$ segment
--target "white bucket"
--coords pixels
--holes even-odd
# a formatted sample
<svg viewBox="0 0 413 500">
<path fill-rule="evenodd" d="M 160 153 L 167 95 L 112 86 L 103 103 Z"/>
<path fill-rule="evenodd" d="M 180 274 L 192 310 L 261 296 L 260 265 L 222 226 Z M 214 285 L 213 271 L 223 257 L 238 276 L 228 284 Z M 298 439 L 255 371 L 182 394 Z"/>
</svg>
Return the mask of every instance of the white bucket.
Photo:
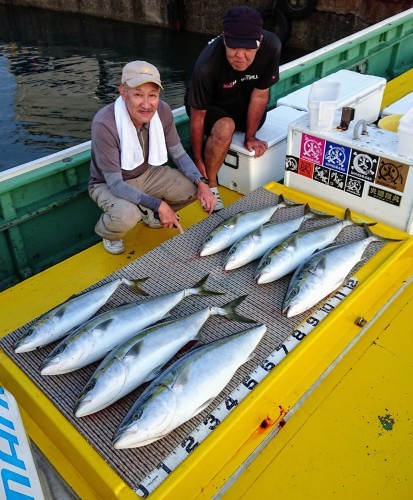
<svg viewBox="0 0 413 500">
<path fill-rule="evenodd" d="M 413 159 L 413 105 L 405 115 L 400 119 L 399 124 L 397 131 L 398 135 L 398 154 Z"/>
<path fill-rule="evenodd" d="M 335 81 L 326 81 L 321 80 L 312 84 L 308 100 L 308 106 L 310 117 L 310 129 L 316 131 L 327 131 L 332 129 L 335 112 L 338 107 L 338 97 L 340 89 L 340 83 Z"/>
</svg>

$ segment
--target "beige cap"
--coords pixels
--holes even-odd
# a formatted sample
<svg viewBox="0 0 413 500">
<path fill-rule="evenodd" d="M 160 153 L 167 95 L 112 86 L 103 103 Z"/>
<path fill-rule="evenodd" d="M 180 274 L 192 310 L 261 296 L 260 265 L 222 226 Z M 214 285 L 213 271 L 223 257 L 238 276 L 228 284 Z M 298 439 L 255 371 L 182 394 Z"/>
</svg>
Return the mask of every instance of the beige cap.
<svg viewBox="0 0 413 500">
<path fill-rule="evenodd" d="M 161 83 L 160 74 L 157 68 L 153 65 L 145 61 L 132 61 L 124 66 L 122 73 L 122 84 L 126 83 L 130 88 L 135 88 L 145 83 L 152 82 L 156 84 L 163 90 L 162 84 Z"/>
</svg>

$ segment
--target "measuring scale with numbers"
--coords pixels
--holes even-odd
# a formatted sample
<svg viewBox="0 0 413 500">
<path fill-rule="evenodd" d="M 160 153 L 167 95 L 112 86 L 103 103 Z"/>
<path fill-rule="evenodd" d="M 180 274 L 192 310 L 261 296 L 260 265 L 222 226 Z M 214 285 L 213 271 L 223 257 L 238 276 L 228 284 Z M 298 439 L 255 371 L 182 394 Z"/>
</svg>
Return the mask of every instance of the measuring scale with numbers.
<svg viewBox="0 0 413 500">
<path fill-rule="evenodd" d="M 293 122 L 289 129 L 285 170 L 285 185 L 334 203 L 338 200 L 340 205 L 407 232 L 413 234 L 413 158 L 397 154 L 399 138 L 397 133 L 381 129 L 374 125 L 351 121 L 348 130 L 344 131 L 339 128 L 341 112 L 337 111 L 333 129 L 329 131 L 318 132 L 310 130 L 308 114 Z"/>
</svg>

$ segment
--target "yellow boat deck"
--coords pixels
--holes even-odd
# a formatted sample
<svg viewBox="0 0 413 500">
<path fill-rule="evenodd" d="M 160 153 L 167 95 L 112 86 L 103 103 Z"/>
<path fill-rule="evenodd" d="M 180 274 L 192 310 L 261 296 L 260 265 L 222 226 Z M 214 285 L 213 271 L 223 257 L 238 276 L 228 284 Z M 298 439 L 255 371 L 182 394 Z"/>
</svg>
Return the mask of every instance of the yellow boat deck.
<svg viewBox="0 0 413 500">
<path fill-rule="evenodd" d="M 263 496 L 295 498 L 411 498 L 413 491 L 411 468 L 413 449 L 411 414 L 413 407 L 411 381 L 413 377 L 413 241 L 406 234 L 378 224 L 384 236 L 405 238 L 396 251 L 386 248 L 357 274 L 363 284 L 330 316 L 317 327 L 317 331 L 290 354 L 214 432 L 201 447 L 200 453 L 193 453 L 151 494 L 151 498 L 211 498 L 215 495 L 224 498 L 259 498 Z M 48 400 L 5 354 L 0 353 L 0 382 L 13 393 L 19 403 L 27 433 L 81 498 L 136 498 L 135 494 L 108 466 Z M 110 256 L 99 244 L 1 293 L 0 308 L 3 312 L 0 334 L 5 335 L 144 254 L 175 234 L 175 231 L 151 230 L 140 224 L 125 240 L 127 252 L 120 256 Z M 338 214 L 338 209 L 275 183 L 267 188 L 299 202 L 308 201 L 314 208 Z M 198 206 L 191 206 L 180 211 L 182 226 L 186 228 L 207 217 Z M 229 204 L 241 197 L 236 193 L 222 188 L 223 203 Z M 394 100 L 402 96 L 394 93 L 395 84 L 388 84 Z M 366 320 L 365 326 L 356 326 L 355 321 L 360 316 Z M 413 89 L 402 85 L 404 95 Z M 268 429 L 259 424 L 265 421 L 269 423 Z"/>
</svg>

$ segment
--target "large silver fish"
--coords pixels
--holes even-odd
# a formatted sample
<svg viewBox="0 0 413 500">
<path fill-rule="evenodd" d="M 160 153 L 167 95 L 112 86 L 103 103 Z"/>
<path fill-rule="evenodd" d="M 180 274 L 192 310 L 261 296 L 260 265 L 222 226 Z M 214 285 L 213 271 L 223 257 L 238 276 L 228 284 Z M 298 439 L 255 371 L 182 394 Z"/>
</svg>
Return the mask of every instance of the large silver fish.
<svg viewBox="0 0 413 500">
<path fill-rule="evenodd" d="M 190 315 L 147 328 L 111 351 L 100 364 L 85 387 L 74 409 L 75 417 L 82 417 L 99 411 L 112 404 L 142 384 L 155 378 L 160 372 L 163 366 L 188 342 L 201 339 L 201 330 L 206 321 L 213 315 L 219 315 L 241 322 L 254 323 L 254 320 L 239 315 L 234 309 L 247 297 L 245 295 L 221 307 L 211 306 Z"/>
<path fill-rule="evenodd" d="M 140 447 L 151 443 L 167 435 L 173 430 L 205 409 L 226 386 L 240 366 L 250 359 L 254 350 L 262 338 L 266 330 L 266 325 L 261 325 L 202 346 L 184 356 L 169 367 L 147 387 L 139 397 L 123 419 L 113 438 L 113 446 L 117 449 Z"/>
<path fill-rule="evenodd" d="M 362 260 L 365 251 L 369 244 L 375 241 L 401 241 L 385 238 L 374 234 L 366 227 L 369 236 L 361 240 L 324 249 L 316 253 L 303 263 L 295 272 L 292 277 L 283 303 L 282 310 L 283 314 L 289 318 L 308 310 L 332 292 L 341 286 L 347 276 L 356 264 Z"/>
<path fill-rule="evenodd" d="M 44 361 L 41 367 L 41 375 L 55 375 L 68 373 L 88 365 L 102 358 L 115 347 L 124 342 L 141 330 L 160 320 L 186 297 L 193 295 L 217 295 L 223 293 L 206 290 L 204 286 L 208 275 L 193 287 L 168 294 L 150 298 L 124 305 L 103 313 L 85 323 L 70 334 L 54 348 Z"/>
<path fill-rule="evenodd" d="M 351 219 L 351 215 L 350 210 L 346 209 L 345 215 L 345 219 L 328 226 L 301 231 L 286 238 L 283 242 L 268 250 L 263 256 L 257 267 L 254 279 L 259 284 L 269 283 L 279 279 L 293 271 L 310 256 L 315 252 L 324 248 L 331 244 L 345 227 L 351 225 L 363 225 L 363 223 L 357 223 Z"/>
<path fill-rule="evenodd" d="M 62 338 L 69 333 L 69 331 L 88 320 L 106 303 L 121 284 L 124 284 L 130 287 L 135 291 L 143 295 L 149 295 L 139 287 L 147 278 L 132 280 L 124 278 L 119 278 L 68 300 L 42 315 L 23 335 L 15 344 L 15 353 L 21 353 L 31 351 L 49 344 Z"/>
<path fill-rule="evenodd" d="M 268 207 L 254 211 L 240 213 L 226 220 L 220 224 L 210 233 L 202 244 L 199 251 L 199 256 L 206 256 L 214 254 L 229 247 L 239 239 L 268 221 L 277 210 L 290 206 L 284 200 L 281 194 L 277 205 Z"/>
<path fill-rule="evenodd" d="M 331 216 L 322 215 L 312 212 L 308 204 L 306 204 L 304 210 L 304 214 L 291 220 L 275 224 L 268 223 L 249 233 L 235 242 L 228 252 L 224 265 L 224 270 L 233 270 L 243 266 L 263 256 L 266 251 L 280 243 L 291 234 L 299 229 L 304 222 L 309 219 L 327 218 Z"/>
</svg>

